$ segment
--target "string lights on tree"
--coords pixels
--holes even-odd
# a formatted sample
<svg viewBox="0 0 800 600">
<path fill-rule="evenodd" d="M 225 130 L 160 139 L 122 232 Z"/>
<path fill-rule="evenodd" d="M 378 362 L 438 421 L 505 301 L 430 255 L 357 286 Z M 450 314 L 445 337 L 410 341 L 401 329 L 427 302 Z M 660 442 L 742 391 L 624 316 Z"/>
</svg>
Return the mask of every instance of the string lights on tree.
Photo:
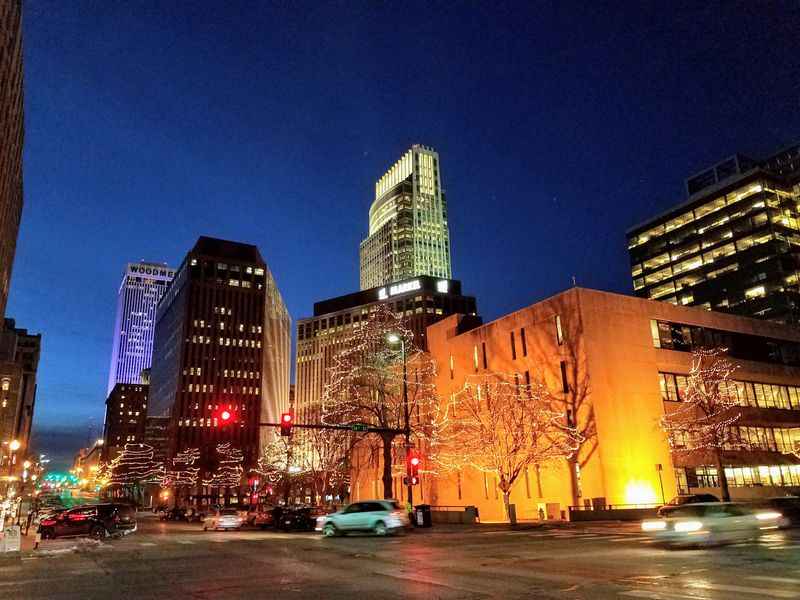
<svg viewBox="0 0 800 600">
<path fill-rule="evenodd" d="M 730 501 L 729 487 L 724 467 L 723 452 L 727 449 L 735 449 L 743 445 L 733 426 L 741 416 L 741 411 L 732 377 L 738 367 L 727 359 L 727 349 L 721 348 L 693 349 L 691 370 L 687 378 L 686 387 L 678 403 L 671 403 L 661 421 L 662 428 L 667 435 L 671 450 L 677 454 L 691 454 L 695 459 L 710 460 L 715 464 L 723 501 Z"/>
<path fill-rule="evenodd" d="M 392 465 L 404 462 L 399 457 L 405 454 L 405 440 L 395 432 L 405 429 L 405 401 L 407 397 L 409 442 L 418 447 L 433 447 L 436 435 L 434 417 L 437 407 L 437 397 L 434 382 L 436 367 L 432 358 L 415 345 L 413 332 L 406 326 L 402 318 L 385 305 L 380 305 L 370 312 L 344 343 L 344 349 L 334 357 L 334 364 L 330 371 L 330 382 L 323 391 L 322 418 L 328 424 L 364 423 L 372 427 L 393 430 L 378 434 L 378 439 L 367 435 L 366 442 L 379 441 L 382 455 L 384 497 L 392 497 Z"/>
<path fill-rule="evenodd" d="M 197 483 L 200 469 L 194 465 L 200 460 L 201 454 L 199 448 L 188 448 L 176 454 L 172 461 L 174 468 L 166 471 L 164 481 L 164 485 L 179 486 L 193 486 Z"/>
<path fill-rule="evenodd" d="M 217 467 L 208 479 L 203 479 L 203 485 L 214 487 L 239 487 L 242 481 L 243 469 L 242 465 L 243 461 L 243 454 L 241 450 L 233 446 L 228 442 L 217 444 L 215 449 L 217 456 Z"/>
<path fill-rule="evenodd" d="M 462 389 L 442 405 L 442 411 L 438 420 L 439 438 L 435 460 L 447 470 L 456 471 L 469 467 L 497 476 L 507 515 L 511 490 L 519 476 L 530 466 L 544 467 L 551 463 L 569 458 L 578 449 L 581 439 L 575 427 L 568 424 L 564 413 L 554 408 L 556 402 L 543 385 L 521 383 L 519 377 L 491 372 L 467 377 Z"/>
</svg>

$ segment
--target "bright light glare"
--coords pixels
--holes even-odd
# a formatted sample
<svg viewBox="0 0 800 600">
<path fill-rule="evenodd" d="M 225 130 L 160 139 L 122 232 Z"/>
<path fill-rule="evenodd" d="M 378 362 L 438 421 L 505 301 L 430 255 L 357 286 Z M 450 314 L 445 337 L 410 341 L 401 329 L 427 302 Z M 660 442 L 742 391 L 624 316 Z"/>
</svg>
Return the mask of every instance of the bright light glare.
<svg viewBox="0 0 800 600">
<path fill-rule="evenodd" d="M 643 531 L 651 531 L 664 530 L 666 527 L 666 522 L 662 520 L 650 520 L 642 522 L 641 527 Z"/>
<path fill-rule="evenodd" d="M 760 512 L 755 514 L 755 517 L 759 520 L 763 521 L 768 520 L 775 520 L 781 518 L 782 514 L 778 512 L 772 511 L 766 511 Z"/>
<path fill-rule="evenodd" d="M 226 410 L 222 412 L 220 416 L 223 421 L 227 421 L 231 417 L 231 413 L 228 411 Z"/>
<path fill-rule="evenodd" d="M 387 338 L 388 342 L 394 344 L 399 343 L 401 339 L 399 335 L 395 333 L 390 333 L 392 334 L 388 334 Z"/>
<path fill-rule="evenodd" d="M 700 530 L 703 526 L 702 522 L 698 521 L 685 521 L 676 523 L 675 528 L 675 532 L 692 532 Z"/>
</svg>

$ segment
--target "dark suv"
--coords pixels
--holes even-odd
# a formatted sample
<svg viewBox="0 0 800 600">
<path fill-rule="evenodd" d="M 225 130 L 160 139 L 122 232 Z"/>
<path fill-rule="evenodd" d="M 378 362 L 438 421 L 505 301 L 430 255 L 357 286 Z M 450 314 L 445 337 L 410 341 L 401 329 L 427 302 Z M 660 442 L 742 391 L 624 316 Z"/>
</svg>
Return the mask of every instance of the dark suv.
<svg viewBox="0 0 800 600">
<path fill-rule="evenodd" d="M 44 539 L 73 536 L 90 536 L 96 539 L 101 539 L 113 534 L 124 534 L 131 533 L 136 530 L 135 509 L 127 504 L 110 503 L 79 506 L 42 520 L 39 526 L 39 531 Z"/>
</svg>

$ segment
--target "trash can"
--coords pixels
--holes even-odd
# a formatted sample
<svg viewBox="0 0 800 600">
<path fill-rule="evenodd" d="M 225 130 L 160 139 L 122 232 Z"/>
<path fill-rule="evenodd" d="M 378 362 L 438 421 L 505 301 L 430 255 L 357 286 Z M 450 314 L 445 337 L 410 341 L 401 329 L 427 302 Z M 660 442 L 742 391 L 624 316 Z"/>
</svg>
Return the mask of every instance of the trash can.
<svg viewBox="0 0 800 600">
<path fill-rule="evenodd" d="M 414 514 L 415 518 L 414 523 L 416 527 L 432 527 L 432 521 L 431 506 L 426 504 L 416 505 Z"/>
</svg>

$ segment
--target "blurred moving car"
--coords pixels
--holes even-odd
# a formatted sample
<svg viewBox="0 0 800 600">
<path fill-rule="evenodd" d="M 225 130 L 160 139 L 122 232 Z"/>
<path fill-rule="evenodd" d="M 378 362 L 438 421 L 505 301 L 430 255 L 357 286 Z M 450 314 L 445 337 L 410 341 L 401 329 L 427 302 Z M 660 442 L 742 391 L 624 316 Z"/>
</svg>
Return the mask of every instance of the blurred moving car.
<svg viewBox="0 0 800 600">
<path fill-rule="evenodd" d="M 350 532 L 371 532 L 380 536 L 398 532 L 410 526 L 408 512 L 395 500 L 372 500 L 353 503 L 334 513 L 319 517 L 316 522 L 316 530 L 321 532 L 327 537 L 346 534 Z"/>
<path fill-rule="evenodd" d="M 238 510 L 234 508 L 223 508 L 206 517 L 203 523 L 203 530 L 219 530 L 240 529 L 244 523 L 244 518 L 240 515 Z"/>
<path fill-rule="evenodd" d="M 111 535 L 121 534 L 126 535 L 134 532 L 137 528 L 134 508 L 127 504 L 107 503 L 108 504 L 85 505 L 62 511 L 40 520 L 39 529 L 43 539 L 53 539 L 58 537 L 81 536 L 90 536 L 96 539 L 101 539 Z"/>
<path fill-rule="evenodd" d="M 716 502 L 720 501 L 718 498 L 711 494 L 702 493 L 704 494 L 684 494 L 676 496 L 673 498 L 666 504 L 660 507 L 657 512 L 657 516 L 664 516 L 676 508 L 682 506 L 689 504 Z"/>
<path fill-rule="evenodd" d="M 756 538 L 764 530 L 777 528 L 782 515 L 773 510 L 755 510 L 744 504 L 725 502 L 708 502 L 682 505 L 671 510 L 667 515 L 657 519 L 642 521 L 642 531 L 652 534 L 656 541 L 669 546 L 694 546 L 724 544 Z"/>
<path fill-rule="evenodd" d="M 785 496 L 783 497 L 774 497 L 754 502 L 753 506 L 754 510 L 763 512 L 773 511 L 781 514 L 781 518 L 778 521 L 778 526 L 782 529 L 800 526 L 800 497 L 796 496 Z"/>
</svg>

